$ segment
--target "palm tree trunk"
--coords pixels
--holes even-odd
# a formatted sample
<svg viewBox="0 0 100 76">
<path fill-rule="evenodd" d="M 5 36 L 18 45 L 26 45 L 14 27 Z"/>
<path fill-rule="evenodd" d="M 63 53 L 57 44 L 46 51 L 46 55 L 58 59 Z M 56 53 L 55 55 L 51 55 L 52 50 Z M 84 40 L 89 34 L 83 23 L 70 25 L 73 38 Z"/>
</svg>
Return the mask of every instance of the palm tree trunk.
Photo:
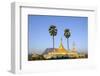
<svg viewBox="0 0 100 76">
<path fill-rule="evenodd" d="M 54 48 L 54 35 L 53 37 L 53 50 Z"/>
<path fill-rule="evenodd" d="M 67 38 L 67 47 L 69 51 L 69 38 Z"/>
</svg>

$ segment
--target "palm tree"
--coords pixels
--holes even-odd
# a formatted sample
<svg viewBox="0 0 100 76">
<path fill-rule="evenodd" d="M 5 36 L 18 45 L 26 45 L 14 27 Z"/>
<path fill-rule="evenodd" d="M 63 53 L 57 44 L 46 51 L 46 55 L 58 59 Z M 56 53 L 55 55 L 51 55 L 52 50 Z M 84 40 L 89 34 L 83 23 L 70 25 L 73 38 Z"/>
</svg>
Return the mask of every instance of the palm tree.
<svg viewBox="0 0 100 76">
<path fill-rule="evenodd" d="M 50 34 L 53 38 L 53 50 L 54 48 L 54 36 L 58 35 L 57 34 L 57 30 L 56 26 L 52 25 L 49 27 L 49 32 Z"/>
<path fill-rule="evenodd" d="M 67 47 L 69 51 L 69 38 L 71 35 L 70 30 L 69 29 L 65 29 L 64 31 L 64 35 L 67 39 Z"/>
</svg>

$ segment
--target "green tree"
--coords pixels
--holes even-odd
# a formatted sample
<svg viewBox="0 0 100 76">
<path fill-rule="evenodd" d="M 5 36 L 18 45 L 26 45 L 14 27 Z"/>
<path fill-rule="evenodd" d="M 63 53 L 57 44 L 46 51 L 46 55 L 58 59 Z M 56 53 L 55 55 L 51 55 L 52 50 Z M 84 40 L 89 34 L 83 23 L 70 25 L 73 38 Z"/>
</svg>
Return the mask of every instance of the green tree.
<svg viewBox="0 0 100 76">
<path fill-rule="evenodd" d="M 67 47 L 69 51 L 69 38 L 71 35 L 70 30 L 69 29 L 65 29 L 64 31 L 64 35 L 67 39 Z"/>
<path fill-rule="evenodd" d="M 49 32 L 51 37 L 52 35 L 53 39 L 53 50 L 54 48 L 54 36 L 58 35 L 57 34 L 57 30 L 56 26 L 52 25 L 49 27 Z"/>
</svg>

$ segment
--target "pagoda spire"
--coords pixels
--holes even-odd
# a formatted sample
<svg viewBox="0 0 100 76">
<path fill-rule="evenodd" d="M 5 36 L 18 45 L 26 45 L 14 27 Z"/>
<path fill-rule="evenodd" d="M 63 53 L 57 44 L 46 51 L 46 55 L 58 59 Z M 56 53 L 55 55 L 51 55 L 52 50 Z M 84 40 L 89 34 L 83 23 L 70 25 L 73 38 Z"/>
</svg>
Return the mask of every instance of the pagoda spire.
<svg viewBox="0 0 100 76">
<path fill-rule="evenodd" d="M 62 37 L 60 41 L 60 46 L 59 47 L 60 49 L 64 48 L 62 42 Z"/>
<path fill-rule="evenodd" d="M 72 51 L 76 51 L 76 45 L 74 41 L 73 43 L 73 47 Z"/>
<path fill-rule="evenodd" d="M 62 37 L 61 39 L 61 44 L 62 42 Z"/>
<path fill-rule="evenodd" d="M 73 42 L 73 48 L 75 48 L 75 42 Z"/>
</svg>

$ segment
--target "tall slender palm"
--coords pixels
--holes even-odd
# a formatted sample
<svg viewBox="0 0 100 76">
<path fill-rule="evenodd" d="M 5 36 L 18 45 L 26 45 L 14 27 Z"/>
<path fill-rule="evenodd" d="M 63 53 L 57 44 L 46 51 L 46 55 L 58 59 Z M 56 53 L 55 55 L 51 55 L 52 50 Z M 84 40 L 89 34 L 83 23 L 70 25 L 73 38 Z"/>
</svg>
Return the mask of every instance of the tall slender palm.
<svg viewBox="0 0 100 76">
<path fill-rule="evenodd" d="M 54 48 L 54 36 L 58 35 L 57 34 L 57 30 L 56 26 L 52 25 L 49 27 L 49 32 L 50 34 L 53 38 L 53 50 Z"/>
<path fill-rule="evenodd" d="M 71 35 L 70 30 L 69 29 L 65 29 L 64 31 L 64 35 L 67 39 L 67 47 L 69 51 L 69 38 Z"/>
</svg>

